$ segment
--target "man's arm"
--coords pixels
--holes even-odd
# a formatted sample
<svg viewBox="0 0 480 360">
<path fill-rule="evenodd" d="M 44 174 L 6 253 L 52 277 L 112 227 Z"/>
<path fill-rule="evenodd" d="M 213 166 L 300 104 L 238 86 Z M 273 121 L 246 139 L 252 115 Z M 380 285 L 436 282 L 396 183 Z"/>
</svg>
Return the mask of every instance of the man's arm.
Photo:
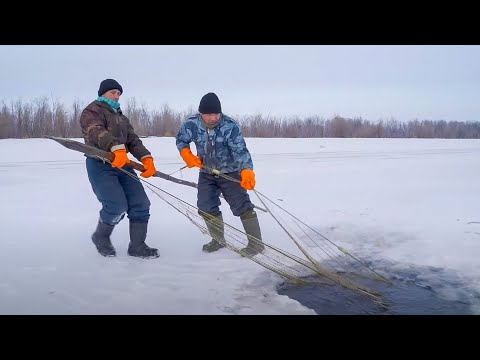
<svg viewBox="0 0 480 360">
<path fill-rule="evenodd" d="M 232 130 L 228 139 L 228 145 L 231 151 L 231 152 L 235 159 L 235 161 L 241 164 L 241 169 L 249 169 L 253 170 L 253 162 L 250 154 L 247 148 L 246 143 L 239 127 L 235 126 Z"/>
<path fill-rule="evenodd" d="M 83 135 L 90 143 L 99 148 L 106 151 L 111 151 L 116 150 L 116 148 L 112 149 L 114 147 L 121 145 L 116 137 L 111 134 L 105 127 L 105 122 L 103 118 L 103 114 L 97 112 L 90 109 L 85 109 L 82 113 L 80 117 L 80 123 L 82 130 Z"/>
<path fill-rule="evenodd" d="M 190 148 L 190 145 L 188 145 L 192 142 L 193 136 L 193 124 L 191 123 L 187 122 L 183 123 L 176 136 L 176 145 L 178 150 L 180 151 L 184 148 Z"/>
</svg>

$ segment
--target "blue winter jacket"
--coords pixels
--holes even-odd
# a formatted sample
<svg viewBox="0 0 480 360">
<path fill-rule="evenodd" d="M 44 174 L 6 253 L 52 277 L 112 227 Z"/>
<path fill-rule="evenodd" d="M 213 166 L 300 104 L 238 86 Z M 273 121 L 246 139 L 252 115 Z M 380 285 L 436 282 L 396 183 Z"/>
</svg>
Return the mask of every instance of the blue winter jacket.
<svg viewBox="0 0 480 360">
<path fill-rule="evenodd" d="M 215 127 L 211 129 L 208 129 L 202 119 L 200 113 L 189 117 L 182 125 L 176 137 L 176 145 L 179 151 L 186 147 L 190 147 L 191 142 L 195 143 L 197 151 L 197 156 L 201 159 L 203 164 L 209 168 L 218 170 L 222 173 L 228 173 L 242 170 L 247 168 L 253 170 L 253 162 L 238 124 L 235 120 L 223 114 Z M 203 168 L 199 171 L 209 172 Z"/>
</svg>

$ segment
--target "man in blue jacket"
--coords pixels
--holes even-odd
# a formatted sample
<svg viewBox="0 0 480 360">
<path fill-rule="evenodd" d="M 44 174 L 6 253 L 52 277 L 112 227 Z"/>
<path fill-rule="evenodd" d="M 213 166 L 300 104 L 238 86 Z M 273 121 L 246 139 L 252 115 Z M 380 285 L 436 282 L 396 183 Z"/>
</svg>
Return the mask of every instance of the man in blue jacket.
<svg viewBox="0 0 480 360">
<path fill-rule="evenodd" d="M 225 246 L 223 217 L 219 208 L 221 193 L 229 205 L 233 215 L 239 216 L 248 237 L 248 245 L 242 249 L 243 253 L 253 256 L 264 250 L 258 218 L 248 194 L 246 190 L 253 190 L 255 186 L 255 175 L 253 171 L 253 162 L 238 124 L 236 121 L 222 113 L 220 100 L 215 93 L 208 93 L 202 97 L 198 109 L 199 113 L 188 118 L 182 125 L 176 137 L 176 144 L 181 156 L 189 168 L 200 167 L 197 197 L 197 206 L 200 214 L 204 219 L 210 234 L 214 239 L 203 246 L 203 251 L 208 252 L 217 251 Z M 196 143 L 197 157 L 190 151 L 190 142 Z M 217 173 L 236 179 L 241 183 L 232 181 L 221 176 Z"/>
</svg>

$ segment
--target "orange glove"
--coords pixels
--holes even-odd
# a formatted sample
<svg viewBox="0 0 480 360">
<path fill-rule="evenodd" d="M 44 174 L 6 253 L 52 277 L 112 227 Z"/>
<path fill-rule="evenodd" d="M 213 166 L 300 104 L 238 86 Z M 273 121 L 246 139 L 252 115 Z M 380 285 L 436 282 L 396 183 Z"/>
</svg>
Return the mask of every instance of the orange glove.
<svg viewBox="0 0 480 360">
<path fill-rule="evenodd" d="M 203 168 L 203 165 L 200 158 L 194 155 L 193 154 L 189 148 L 187 147 L 188 148 L 183 148 L 180 152 L 180 154 L 183 159 L 189 168 L 196 167 Z"/>
<path fill-rule="evenodd" d="M 111 163 L 112 167 L 116 167 L 121 168 L 130 162 L 129 157 L 128 159 L 126 149 L 119 149 L 114 151 L 113 150 L 114 157 L 113 161 Z"/>
<path fill-rule="evenodd" d="M 248 190 L 253 190 L 255 186 L 256 183 L 255 178 L 255 173 L 250 169 L 243 169 L 240 173 L 241 179 L 240 186 L 245 189 Z"/>
<path fill-rule="evenodd" d="M 142 164 L 143 162 L 144 168 L 145 170 L 140 174 L 142 177 L 147 178 L 152 176 L 156 173 L 156 169 L 154 165 L 154 162 L 152 157 L 146 157 L 141 160 Z"/>
</svg>

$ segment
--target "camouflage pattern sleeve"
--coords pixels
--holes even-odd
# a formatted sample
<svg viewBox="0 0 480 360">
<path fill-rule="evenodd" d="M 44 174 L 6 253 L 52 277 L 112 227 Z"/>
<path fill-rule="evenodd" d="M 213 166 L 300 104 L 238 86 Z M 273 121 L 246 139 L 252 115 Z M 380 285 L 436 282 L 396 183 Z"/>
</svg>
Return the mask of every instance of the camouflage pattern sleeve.
<svg viewBox="0 0 480 360">
<path fill-rule="evenodd" d="M 236 163 L 240 164 L 241 169 L 253 169 L 253 161 L 249 152 L 247 148 L 246 143 L 239 127 L 240 126 L 234 126 L 232 129 L 228 138 L 228 145 L 234 158 Z"/>
<path fill-rule="evenodd" d="M 118 139 L 114 136 L 106 129 L 105 125 L 105 121 L 102 113 L 86 108 L 82 113 L 80 119 L 80 124 L 82 129 L 82 133 L 86 144 L 92 145 L 103 150 L 107 151 L 111 151 L 111 148 L 119 144 Z"/>
<path fill-rule="evenodd" d="M 189 147 L 191 146 L 189 145 L 192 140 L 192 131 L 191 126 L 194 124 L 190 122 L 184 122 L 179 130 L 179 131 L 176 136 L 176 145 L 178 150 L 180 151 L 184 148 Z"/>
</svg>

